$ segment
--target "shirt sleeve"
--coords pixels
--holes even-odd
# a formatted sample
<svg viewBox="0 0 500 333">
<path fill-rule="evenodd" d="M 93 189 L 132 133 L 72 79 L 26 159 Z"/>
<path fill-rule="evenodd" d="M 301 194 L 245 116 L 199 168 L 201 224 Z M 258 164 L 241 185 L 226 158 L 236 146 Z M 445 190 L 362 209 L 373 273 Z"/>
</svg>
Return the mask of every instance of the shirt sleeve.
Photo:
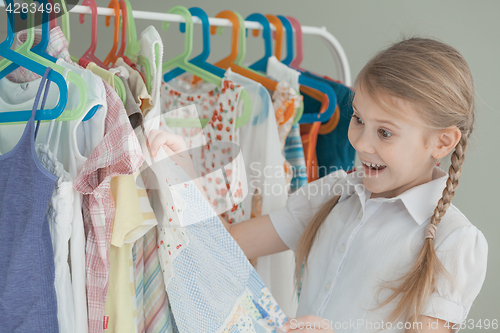
<svg viewBox="0 0 500 333">
<path fill-rule="evenodd" d="M 346 172 L 343 170 L 338 170 L 305 185 L 289 196 L 286 206 L 270 213 L 269 216 L 279 236 L 287 246 L 295 252 L 299 239 L 316 212 L 318 211 L 321 206 L 334 196 L 342 193 L 342 184 L 345 179 Z"/>
<path fill-rule="evenodd" d="M 451 233 L 436 249 L 436 253 L 441 262 L 453 279 L 453 284 L 444 276 L 441 274 L 437 277 L 436 286 L 436 290 L 430 297 L 423 311 L 422 315 L 441 319 L 458 325 L 449 325 L 454 327 L 452 333 L 458 332 L 460 328 L 460 323 L 466 319 L 473 302 L 479 293 L 485 279 L 487 264 L 488 244 L 482 232 L 474 226 L 470 225 L 458 229 Z"/>
</svg>

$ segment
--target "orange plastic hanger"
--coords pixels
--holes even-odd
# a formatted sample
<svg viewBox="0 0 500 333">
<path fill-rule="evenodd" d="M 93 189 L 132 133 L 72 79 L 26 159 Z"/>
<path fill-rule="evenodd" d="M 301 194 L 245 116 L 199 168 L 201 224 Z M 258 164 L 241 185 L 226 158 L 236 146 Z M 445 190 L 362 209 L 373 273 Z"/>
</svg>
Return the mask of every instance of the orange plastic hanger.
<svg viewBox="0 0 500 333">
<path fill-rule="evenodd" d="M 237 15 L 231 11 L 225 10 L 216 15 L 217 18 L 226 18 L 232 22 L 232 40 L 231 51 L 230 55 L 214 64 L 216 66 L 226 70 L 230 67 L 233 72 L 237 73 L 253 80 L 262 84 L 265 88 L 275 92 L 278 83 L 268 78 L 249 70 L 234 63 L 237 56 L 239 39 L 240 29 L 240 24 Z M 211 26 L 211 35 L 215 34 L 217 30 L 217 26 Z"/>
<path fill-rule="evenodd" d="M 318 166 L 316 150 L 317 139 L 321 125 L 320 121 L 310 124 L 300 124 L 300 133 L 302 141 L 304 152 L 305 157 L 307 178 L 309 183 L 318 179 Z M 319 113 L 324 113 L 327 108 L 328 103 L 322 103 Z M 335 118 L 335 114 L 338 114 L 337 109 L 331 118 Z M 325 94 L 325 99 L 329 98 Z"/>
<path fill-rule="evenodd" d="M 107 67 L 111 63 L 115 63 L 118 58 L 116 54 L 118 47 L 119 37 L 120 15 L 120 5 L 118 0 L 111 0 L 107 8 L 114 8 L 115 15 L 114 20 L 114 33 L 113 46 L 111 50 L 103 62 Z M 111 17 L 107 16 L 105 20 L 105 24 L 109 27 L 111 21 Z"/>
<path fill-rule="evenodd" d="M 252 71 L 233 63 L 237 57 L 239 39 L 240 25 L 237 15 L 231 11 L 225 10 L 216 15 L 217 18 L 226 18 L 232 22 L 232 37 L 231 54 L 227 57 L 214 64 L 214 65 L 223 69 L 227 69 L 230 67 L 232 71 L 251 79 L 262 84 L 268 90 L 275 91 L 278 83 L 277 82 Z M 323 102 L 326 95 L 314 89 L 308 88 L 304 92 L 313 98 Z M 211 35 L 215 34 L 217 30 L 217 26 L 211 26 Z M 303 88 L 307 88 L 301 86 L 301 92 Z M 311 95 L 308 91 L 313 93 Z"/>
</svg>

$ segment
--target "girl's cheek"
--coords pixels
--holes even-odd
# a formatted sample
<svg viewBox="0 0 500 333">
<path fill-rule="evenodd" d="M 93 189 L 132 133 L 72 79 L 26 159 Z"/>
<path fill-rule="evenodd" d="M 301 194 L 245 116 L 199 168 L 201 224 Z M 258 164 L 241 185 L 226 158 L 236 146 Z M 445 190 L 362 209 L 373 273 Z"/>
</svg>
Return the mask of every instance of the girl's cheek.
<svg viewBox="0 0 500 333">
<path fill-rule="evenodd" d="M 356 150 L 355 140 L 356 134 L 356 129 L 354 125 L 352 120 L 348 129 L 348 139 L 350 143 L 354 148 Z"/>
</svg>

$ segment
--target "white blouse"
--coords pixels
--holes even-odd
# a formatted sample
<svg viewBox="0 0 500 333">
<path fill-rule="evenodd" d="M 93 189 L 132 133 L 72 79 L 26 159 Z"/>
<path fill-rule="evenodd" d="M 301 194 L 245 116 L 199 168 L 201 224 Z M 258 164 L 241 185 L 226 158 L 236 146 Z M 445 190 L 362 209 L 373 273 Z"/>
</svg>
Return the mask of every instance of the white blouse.
<svg viewBox="0 0 500 333">
<path fill-rule="evenodd" d="M 326 319 L 336 333 L 349 332 L 374 332 L 382 328 L 384 332 L 404 332 L 404 322 L 386 324 L 385 318 L 395 306 L 397 299 L 376 311 L 367 311 L 377 305 L 376 294 L 381 281 L 392 281 L 407 273 L 423 245 L 426 228 L 448 179 L 448 174 L 438 168 L 434 168 L 432 181 L 416 186 L 393 198 L 370 198 L 371 194 L 363 185 L 363 170 L 347 174 L 342 170 L 336 171 L 305 186 L 290 196 L 286 207 L 270 213 L 271 220 L 277 232 L 286 245 L 295 252 L 299 238 L 318 208 L 329 199 L 342 192 L 339 202 L 330 213 L 318 232 L 319 238 L 313 246 L 309 257 L 308 268 L 304 274 L 297 315 L 316 315 Z M 488 245 L 484 236 L 452 203 L 437 228 L 434 244 L 438 258 L 454 279 L 454 287 L 442 276 L 438 277 L 436 292 L 432 294 L 422 314 L 458 324 L 466 319 L 472 304 L 481 289 L 486 273 Z M 391 292 L 386 289 L 379 293 L 379 302 L 384 301 Z"/>
</svg>

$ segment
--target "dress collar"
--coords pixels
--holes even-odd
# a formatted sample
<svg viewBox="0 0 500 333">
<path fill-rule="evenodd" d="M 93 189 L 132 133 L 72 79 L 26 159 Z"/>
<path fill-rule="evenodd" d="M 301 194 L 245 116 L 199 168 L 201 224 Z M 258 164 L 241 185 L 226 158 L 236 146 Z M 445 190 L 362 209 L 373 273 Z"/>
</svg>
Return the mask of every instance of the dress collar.
<svg viewBox="0 0 500 333">
<path fill-rule="evenodd" d="M 347 174 L 345 177 L 347 182 L 347 193 L 342 195 L 341 200 L 347 195 L 352 194 L 357 194 L 361 201 L 364 210 L 366 200 L 371 200 L 375 202 L 394 202 L 398 200 L 402 201 L 411 216 L 412 216 L 416 223 L 420 225 L 433 215 L 435 209 L 445 187 L 449 175 L 444 171 L 436 167 L 433 168 L 432 180 L 426 183 L 419 185 L 413 187 L 393 198 L 377 198 L 369 199 L 372 193 L 363 187 L 363 171 L 361 170 Z"/>
</svg>

